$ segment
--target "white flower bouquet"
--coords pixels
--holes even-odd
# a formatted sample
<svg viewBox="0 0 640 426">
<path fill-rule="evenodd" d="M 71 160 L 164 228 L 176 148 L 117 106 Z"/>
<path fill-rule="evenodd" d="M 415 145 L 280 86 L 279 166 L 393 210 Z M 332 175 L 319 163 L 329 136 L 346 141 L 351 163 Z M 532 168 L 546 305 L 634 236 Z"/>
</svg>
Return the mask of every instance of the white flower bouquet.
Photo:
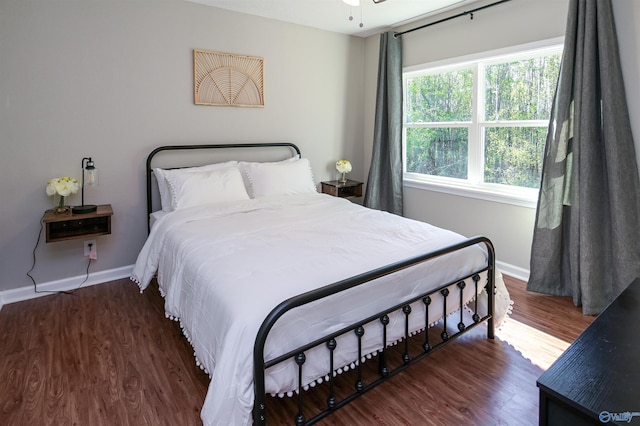
<svg viewBox="0 0 640 426">
<path fill-rule="evenodd" d="M 337 171 L 341 173 L 341 177 L 339 181 L 344 184 L 347 180 L 345 175 L 350 172 L 352 171 L 352 167 L 351 163 L 347 160 L 343 159 L 336 162 L 336 167 Z"/>
<path fill-rule="evenodd" d="M 78 192 L 80 186 L 77 180 L 71 177 L 66 176 L 59 178 L 55 178 L 48 181 L 46 188 L 46 192 L 48 196 L 59 196 L 59 200 L 55 204 L 56 211 L 63 212 L 68 210 L 65 206 L 65 197 Z"/>
<path fill-rule="evenodd" d="M 348 173 L 352 171 L 352 167 L 351 163 L 347 160 L 340 160 L 336 162 L 336 169 L 341 173 Z"/>
</svg>

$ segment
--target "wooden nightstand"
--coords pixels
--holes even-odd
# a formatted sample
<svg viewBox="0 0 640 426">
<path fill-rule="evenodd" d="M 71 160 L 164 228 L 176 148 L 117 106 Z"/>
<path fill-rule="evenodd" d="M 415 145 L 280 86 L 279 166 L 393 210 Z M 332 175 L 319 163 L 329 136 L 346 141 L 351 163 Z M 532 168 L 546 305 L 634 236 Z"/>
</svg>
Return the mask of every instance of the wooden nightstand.
<svg viewBox="0 0 640 426">
<path fill-rule="evenodd" d="M 352 180 L 348 180 L 344 183 L 342 183 L 337 180 L 333 180 L 331 181 L 327 181 L 321 182 L 322 192 L 323 193 L 331 195 L 338 197 L 348 198 L 353 197 L 362 197 L 362 187 L 364 183 Z"/>
<path fill-rule="evenodd" d="M 46 228 L 46 243 L 106 235 L 111 233 L 111 217 L 113 214 L 112 206 L 109 204 L 97 206 L 97 211 L 85 214 L 54 214 L 52 210 L 48 210 L 45 214 L 42 220 Z"/>
</svg>

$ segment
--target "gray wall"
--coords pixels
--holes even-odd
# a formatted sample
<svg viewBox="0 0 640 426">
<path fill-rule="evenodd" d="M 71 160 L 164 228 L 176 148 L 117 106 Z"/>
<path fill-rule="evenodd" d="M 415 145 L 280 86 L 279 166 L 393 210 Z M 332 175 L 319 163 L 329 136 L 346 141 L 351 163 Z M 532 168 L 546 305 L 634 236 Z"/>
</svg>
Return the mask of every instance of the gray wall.
<svg viewBox="0 0 640 426">
<path fill-rule="evenodd" d="M 364 179 L 370 162 L 379 38 L 375 35 L 365 40 L 234 13 L 176 0 L 104 0 L 32 1 L 0 0 L 0 247 L 0 291 L 31 285 L 27 276 L 42 214 L 52 203 L 43 190 L 48 179 L 65 175 L 80 177 L 80 158 L 92 155 L 101 171 L 101 187 L 87 192 L 88 203 L 110 203 L 114 206 L 113 235 L 98 238 L 98 258 L 91 271 L 106 271 L 132 264 L 146 236 L 143 172 L 145 156 L 154 146 L 173 143 L 245 142 L 282 140 L 296 142 L 311 160 L 317 181 L 333 177 L 333 161 L 343 156 L 354 162 L 353 178 Z M 462 18 L 404 36 L 404 66 L 408 66 L 563 35 L 568 0 L 517 0 L 476 14 L 474 21 Z M 470 235 L 485 234 L 495 241 L 499 260 L 527 271 L 535 210 L 416 189 L 406 188 L 406 215 Z M 192 51 L 196 48 L 265 57 L 265 108 L 239 108 L 194 106 L 192 91 Z M 633 129 L 636 135 L 640 133 L 639 60 L 638 52 L 640 3 L 635 0 L 613 0 Z M 86 265 L 81 241 L 46 244 L 41 240 L 34 277 L 40 283 L 84 275 Z"/>
<path fill-rule="evenodd" d="M 334 162 L 342 156 L 354 162 L 353 178 L 363 179 L 362 93 L 363 39 L 239 14 L 177 0 L 108 0 L 28 1 L 0 0 L 0 231 L 0 291 L 32 285 L 25 275 L 31 265 L 31 254 L 39 232 L 39 219 L 52 202 L 44 193 L 48 179 L 68 175 L 80 178 L 80 158 L 91 155 L 100 171 L 100 188 L 85 191 L 87 203 L 112 203 L 114 210 L 112 235 L 98 238 L 98 259 L 91 267 L 92 273 L 132 265 L 146 237 L 144 178 L 143 169 L 146 156 L 153 147 L 165 144 L 285 141 L 297 143 L 312 163 L 316 182 L 334 177 Z M 265 108 L 194 106 L 192 50 L 196 48 L 263 57 L 265 61 Z M 44 238 L 36 251 L 37 265 L 33 275 L 39 283 L 83 275 L 87 264 L 79 241 L 44 244 Z M 80 204 L 79 193 L 70 203 Z"/>
<path fill-rule="evenodd" d="M 636 0 L 613 0 L 612 2 L 618 37 L 623 75 L 627 100 L 636 150 L 636 157 L 640 169 L 640 81 L 638 77 L 640 74 L 640 3 Z"/>
<path fill-rule="evenodd" d="M 407 34 L 403 36 L 403 63 L 405 67 L 562 36 L 565 31 L 568 0 L 517 0 L 476 13 L 473 20 L 465 17 Z M 491 238 L 496 246 L 498 260 L 510 264 L 516 273 L 528 274 L 531 242 L 535 217 L 535 208 L 520 207 L 413 188 L 405 188 L 405 215 L 451 229 L 468 236 L 482 234 Z M 640 19 L 640 2 L 632 0 L 613 0 L 631 116 L 635 136 L 640 134 L 640 100 L 638 96 L 639 83 L 638 26 Z M 365 49 L 365 123 L 364 127 L 365 145 L 365 164 L 370 164 L 375 84 L 377 68 L 379 37 L 373 36 L 367 39 Z M 399 30 L 410 28 L 438 19 L 434 18 L 411 24 Z M 484 1 L 477 3 L 474 7 L 492 2 Z M 463 10 L 451 11 L 451 15 Z"/>
</svg>

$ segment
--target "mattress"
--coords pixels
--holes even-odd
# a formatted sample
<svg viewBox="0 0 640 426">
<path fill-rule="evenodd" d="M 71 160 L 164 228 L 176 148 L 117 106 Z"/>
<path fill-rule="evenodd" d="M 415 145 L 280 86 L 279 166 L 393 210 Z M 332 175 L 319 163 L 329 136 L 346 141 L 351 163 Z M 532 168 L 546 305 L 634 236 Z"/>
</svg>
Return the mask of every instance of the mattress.
<svg viewBox="0 0 640 426">
<path fill-rule="evenodd" d="M 202 413 L 204 424 L 250 424 L 253 399 L 253 345 L 257 331 L 267 314 L 282 301 L 294 296 L 385 265 L 463 241 L 464 237 L 456 233 L 380 211 L 368 209 L 343 199 L 321 194 L 303 194 L 294 196 L 277 196 L 199 206 L 171 212 L 157 219 L 135 265 L 132 279 L 144 290 L 156 273 L 160 290 L 165 299 L 165 312 L 168 317 L 179 320 L 184 333 L 194 349 L 198 365 L 210 374 L 211 380 Z M 393 299 L 405 300 L 442 284 L 463 278 L 487 264 L 487 253 L 481 246 L 473 246 L 371 282 L 326 300 L 318 301 L 285 314 L 274 327 L 266 342 L 265 358 L 270 359 L 382 309 Z M 274 394 L 290 393 L 296 386 L 295 366 L 284 362 L 267 371 L 267 392 Z M 328 373 L 328 359 L 308 352 L 303 379 L 305 384 L 314 384 Z M 358 357 L 355 341 L 338 341 L 341 351 L 337 354 L 336 367 L 347 365 Z M 400 318 L 392 318 L 389 333 L 389 341 L 398 340 L 403 334 Z M 381 348 L 378 338 L 363 341 L 363 353 L 374 353 Z M 469 283 L 465 290 L 465 300 L 475 299 L 474 286 Z M 417 330 L 424 326 L 424 319 L 416 315 L 410 328 Z M 442 316 L 442 307 L 429 310 L 433 321 Z M 503 285 L 498 285 L 502 300 L 509 300 Z"/>
</svg>

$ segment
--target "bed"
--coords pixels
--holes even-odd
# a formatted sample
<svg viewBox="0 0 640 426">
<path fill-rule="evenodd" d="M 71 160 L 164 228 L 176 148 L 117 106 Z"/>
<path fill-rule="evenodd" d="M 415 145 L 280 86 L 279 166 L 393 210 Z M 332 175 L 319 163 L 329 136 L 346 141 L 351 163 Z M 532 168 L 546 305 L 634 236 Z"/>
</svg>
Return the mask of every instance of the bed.
<svg viewBox="0 0 640 426">
<path fill-rule="evenodd" d="M 317 192 L 309 162 L 292 143 L 167 146 L 155 149 L 146 159 L 147 205 L 150 233 L 136 261 L 131 278 L 143 291 L 156 276 L 167 317 L 178 321 L 193 349 L 197 364 L 212 377 L 201 415 L 204 425 L 266 423 L 265 399 L 269 396 L 297 398 L 297 409 L 290 422 L 297 424 L 312 424 L 480 323 L 487 323 L 487 338 L 493 338 L 495 325 L 506 313 L 509 297 L 495 268 L 493 244 L 485 237 L 464 238 L 456 233 L 380 211 L 368 209 L 346 200 Z M 287 151 L 287 156 L 267 161 L 226 160 L 195 167 L 163 168 L 152 165 L 159 153 L 272 150 Z M 327 391 L 326 404 L 318 413 L 307 413 L 304 399 L 310 388 L 321 387 Z M 354 376 L 353 392 L 345 396 L 334 391 L 335 378 L 348 371 Z M 402 346 L 399 366 L 388 360 L 388 350 Z M 420 354 L 409 354 L 409 340 L 420 338 Z M 363 377 L 362 370 L 375 363 L 375 378 Z M 436 342 L 429 331 L 438 326 L 440 331 Z M 160 193 L 160 202 L 154 201 L 153 193 Z"/>
</svg>

